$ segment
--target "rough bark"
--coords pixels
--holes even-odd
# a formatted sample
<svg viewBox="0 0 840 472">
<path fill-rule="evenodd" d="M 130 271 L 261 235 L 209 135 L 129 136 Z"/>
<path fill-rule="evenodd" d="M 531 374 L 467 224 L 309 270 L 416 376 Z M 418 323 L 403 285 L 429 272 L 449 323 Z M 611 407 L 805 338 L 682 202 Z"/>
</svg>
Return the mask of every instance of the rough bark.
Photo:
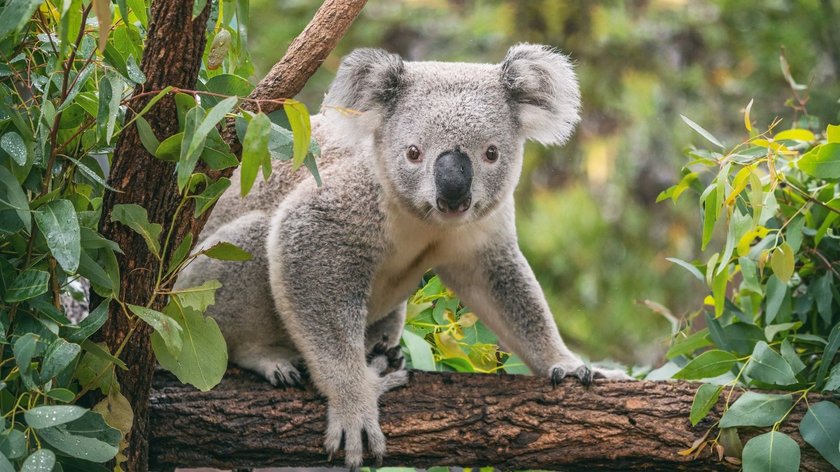
<svg viewBox="0 0 840 472">
<path fill-rule="evenodd" d="M 491 465 L 504 470 L 542 469 L 555 470 L 738 470 L 738 465 L 721 461 L 709 447 L 702 449 L 697 457 L 678 455 L 706 433 L 720 416 L 722 400 L 711 417 L 692 428 L 687 416 L 698 384 L 683 382 L 598 382 L 587 390 L 569 379 L 555 389 L 545 379 L 523 376 L 413 372 L 409 385 L 385 394 L 380 403 L 381 426 L 389 442 L 385 465 L 423 467 L 439 465 L 473 467 Z M 322 445 L 327 405 L 312 388 L 279 390 L 246 372 L 232 369 L 218 388 L 204 394 L 181 384 L 163 372 L 156 377 L 151 402 L 151 464 L 154 470 L 204 466 L 225 469 L 245 467 L 292 466 L 322 466 L 328 464 Z M 814 449 L 802 442 L 797 429 L 805 407 L 801 402 L 781 429 L 802 445 L 802 471 L 831 470 Z M 742 440 L 757 434 L 758 430 L 741 432 Z M 342 465 L 339 457 L 332 465 Z"/>
<path fill-rule="evenodd" d="M 122 132 L 114 156 L 108 184 L 120 192 L 107 192 L 104 201 L 100 231 L 106 237 L 118 243 L 126 255 L 118 257 L 121 273 L 121 300 L 144 306 L 153 292 L 158 261 L 147 249 L 143 239 L 127 227 L 109 220 L 115 204 L 134 203 L 146 208 L 151 222 L 161 223 L 166 231 L 173 224 L 175 228 L 164 262 L 188 233 L 199 235 L 211 211 L 197 219 L 193 217 L 193 199 L 176 212 L 181 199 L 177 187 L 173 164 L 157 160 L 146 152 L 139 139 L 136 127 L 131 126 Z M 168 85 L 188 89 L 195 87 L 206 39 L 205 29 L 209 8 L 192 21 L 192 3 L 174 0 L 152 1 L 149 31 L 141 67 L 148 80 L 134 92 L 161 90 Z M 297 94 L 333 48 L 365 4 L 365 0 L 327 0 L 301 35 L 295 40 L 287 53 L 252 93 L 252 99 L 291 97 Z M 108 321 L 98 335 L 114 352 L 130 332 L 132 336 L 120 356 L 130 368 L 118 374 L 122 390 L 132 405 L 135 420 L 129 437 L 127 455 L 129 472 L 147 470 L 148 447 L 147 436 L 149 391 L 156 362 L 150 346 L 150 327 L 140 323 L 134 331 L 117 304 L 113 304 Z M 166 97 L 145 116 L 160 140 L 179 132 L 173 97 Z M 240 147 L 233 133 L 225 136 L 238 155 Z M 132 101 L 132 109 L 140 110 L 151 97 Z M 161 310 L 166 300 L 160 296 L 150 307 Z M 233 168 L 210 175 L 214 178 L 231 175 Z M 211 174 L 202 162 L 195 171 Z"/>
<path fill-rule="evenodd" d="M 156 159 L 147 153 L 141 143 L 136 127 L 130 126 L 122 132 L 115 151 L 108 184 L 120 192 L 106 192 L 99 230 L 105 237 L 118 243 L 125 255 L 118 256 L 121 275 L 120 298 L 127 303 L 145 305 L 153 292 L 158 262 L 148 249 L 142 237 L 124 225 L 112 222 L 110 216 L 115 204 L 136 203 L 147 210 L 150 221 L 169 225 L 180 201 L 172 164 Z M 194 88 L 205 44 L 205 26 L 209 13 L 209 8 L 192 21 L 192 1 L 156 0 L 151 5 L 151 22 L 141 67 L 148 80 L 134 92 L 162 89 L 169 85 L 185 88 Z M 122 391 L 132 405 L 135 420 L 128 438 L 128 447 L 125 452 L 129 472 L 147 470 L 148 443 L 147 439 L 148 397 L 156 361 L 150 345 L 150 327 L 140 323 L 120 356 L 130 368 L 126 371 L 118 371 Z M 145 115 L 157 136 L 163 138 L 176 134 L 179 128 L 174 100 L 171 96 L 165 98 Z M 131 326 L 117 304 L 112 304 L 108 321 L 98 335 L 114 353 L 131 330 Z M 148 99 L 132 102 L 132 109 L 139 110 Z M 159 297 L 151 307 L 160 310 L 165 301 Z"/>
</svg>

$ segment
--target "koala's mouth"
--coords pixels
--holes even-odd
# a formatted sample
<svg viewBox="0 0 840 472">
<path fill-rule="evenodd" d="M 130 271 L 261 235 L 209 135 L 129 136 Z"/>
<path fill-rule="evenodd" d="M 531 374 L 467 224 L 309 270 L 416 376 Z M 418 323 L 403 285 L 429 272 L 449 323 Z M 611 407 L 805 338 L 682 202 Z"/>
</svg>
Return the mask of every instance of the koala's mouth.
<svg viewBox="0 0 840 472">
<path fill-rule="evenodd" d="M 445 215 L 452 216 L 458 216 L 462 215 L 468 211 L 472 203 L 472 199 L 471 196 L 467 196 L 459 201 L 449 201 L 443 198 L 437 198 L 436 205 L 438 210 Z"/>
</svg>

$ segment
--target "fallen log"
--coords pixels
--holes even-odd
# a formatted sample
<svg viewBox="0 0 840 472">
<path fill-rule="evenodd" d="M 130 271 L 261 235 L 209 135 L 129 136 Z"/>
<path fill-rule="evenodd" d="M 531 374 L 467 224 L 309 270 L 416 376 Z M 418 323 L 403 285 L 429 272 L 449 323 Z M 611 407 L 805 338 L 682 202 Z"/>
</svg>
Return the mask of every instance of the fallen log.
<svg viewBox="0 0 840 472">
<path fill-rule="evenodd" d="M 548 380 L 529 376 L 414 372 L 408 385 L 383 395 L 381 402 L 381 425 L 389 443 L 384 465 L 422 467 L 441 465 L 472 467 L 492 465 L 499 469 L 602 470 L 737 470 L 740 466 L 721 460 L 710 447 L 701 448 L 696 455 L 679 455 L 712 427 L 721 414 L 722 399 L 711 416 L 692 428 L 687 416 L 698 384 L 683 382 L 599 382 L 587 389 L 568 379 L 553 389 Z M 247 372 L 231 369 L 221 384 L 208 393 L 183 385 L 167 373 L 159 372 L 154 381 L 150 417 L 150 465 L 153 470 L 171 470 L 177 467 L 214 467 L 224 469 L 278 466 L 323 466 L 329 463 L 321 445 L 326 413 L 325 401 L 312 389 L 277 389 Z M 797 428 L 805 408 L 801 402 L 780 429 L 802 445 L 802 471 L 831 471 L 831 466 L 800 438 Z M 741 430 L 742 441 L 762 431 Z M 338 457 L 332 465 L 343 465 Z"/>
</svg>

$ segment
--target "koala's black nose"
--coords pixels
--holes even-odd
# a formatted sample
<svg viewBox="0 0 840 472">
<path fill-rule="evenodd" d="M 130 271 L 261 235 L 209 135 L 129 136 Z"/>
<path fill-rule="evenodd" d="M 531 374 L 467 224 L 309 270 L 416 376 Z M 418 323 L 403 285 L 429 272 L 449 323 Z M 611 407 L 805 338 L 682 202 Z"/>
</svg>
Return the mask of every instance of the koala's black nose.
<svg viewBox="0 0 840 472">
<path fill-rule="evenodd" d="M 462 212 L 467 210 L 471 203 L 471 186 L 473 175 L 473 169 L 469 157 L 457 149 L 445 152 L 438 157 L 434 165 L 434 174 L 437 193 L 437 205 L 439 210 L 443 212 Z"/>
</svg>

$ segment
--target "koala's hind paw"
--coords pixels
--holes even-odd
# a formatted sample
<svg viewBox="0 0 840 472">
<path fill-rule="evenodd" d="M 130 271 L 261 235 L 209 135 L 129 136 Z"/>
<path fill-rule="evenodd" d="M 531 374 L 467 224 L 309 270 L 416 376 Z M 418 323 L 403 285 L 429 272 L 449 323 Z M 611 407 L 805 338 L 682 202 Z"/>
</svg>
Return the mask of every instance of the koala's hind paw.
<svg viewBox="0 0 840 472">
<path fill-rule="evenodd" d="M 303 375 L 290 361 L 282 360 L 265 367 L 264 375 L 269 382 L 274 386 L 283 388 L 292 387 L 299 387 L 303 385 Z"/>
<path fill-rule="evenodd" d="M 369 450 L 374 457 L 377 464 L 380 464 L 385 453 L 385 438 L 379 426 L 376 412 L 366 414 L 362 412 L 353 412 L 349 414 L 339 414 L 331 407 L 328 412 L 328 421 L 324 444 L 330 460 L 339 451 L 343 438 L 345 455 L 345 465 L 352 470 L 357 470 L 362 464 L 364 451 L 362 438 L 363 432 L 367 437 Z"/>
<path fill-rule="evenodd" d="M 634 378 L 629 376 L 624 371 L 616 369 L 610 369 L 597 367 L 593 367 L 593 374 L 595 379 L 618 380 L 635 380 Z"/>
<path fill-rule="evenodd" d="M 561 366 L 552 367 L 550 376 L 551 378 L 552 386 L 556 387 L 563 379 L 569 375 L 576 377 L 582 385 L 587 386 L 591 385 L 593 378 L 593 373 L 591 369 L 585 365 L 581 365 L 569 373 Z"/>
<path fill-rule="evenodd" d="M 398 371 L 403 369 L 405 364 L 404 356 L 399 345 L 389 347 L 384 341 L 377 342 L 368 354 L 367 359 L 369 366 L 375 370 L 379 375 L 383 375 Z"/>
</svg>

